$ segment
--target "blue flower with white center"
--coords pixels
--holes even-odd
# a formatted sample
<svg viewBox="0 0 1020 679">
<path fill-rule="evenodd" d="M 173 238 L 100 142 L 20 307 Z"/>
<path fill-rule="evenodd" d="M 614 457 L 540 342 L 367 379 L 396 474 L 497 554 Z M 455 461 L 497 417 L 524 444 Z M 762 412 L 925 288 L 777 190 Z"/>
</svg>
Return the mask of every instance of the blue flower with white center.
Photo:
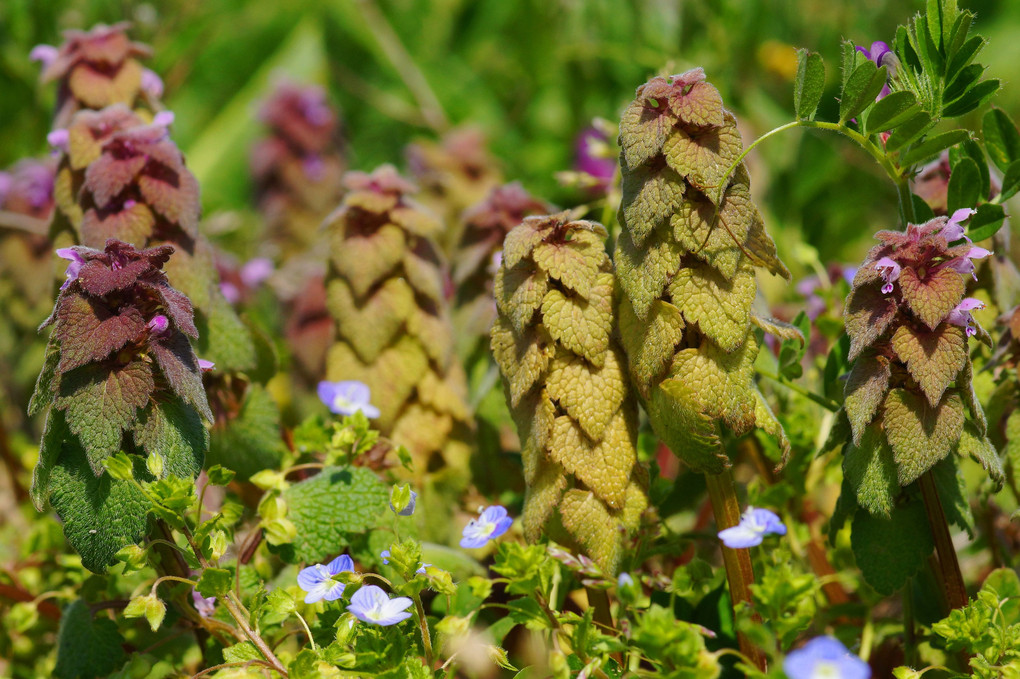
<svg viewBox="0 0 1020 679">
<path fill-rule="evenodd" d="M 790 679 L 869 679 L 872 673 L 869 665 L 855 655 L 851 654 L 841 642 L 831 636 L 817 637 L 806 643 L 803 647 L 788 654 L 783 662 L 783 670 Z"/>
<path fill-rule="evenodd" d="M 307 593 L 304 599 L 305 603 L 310 604 L 322 600 L 333 601 L 341 597 L 346 585 L 335 578 L 339 573 L 354 571 L 354 566 L 351 557 L 347 555 L 341 555 L 327 565 L 318 564 L 302 569 L 297 577 L 297 584 Z"/>
<path fill-rule="evenodd" d="M 317 390 L 319 398 L 333 413 L 349 416 L 360 410 L 369 419 L 377 418 L 381 415 L 379 409 L 370 403 L 370 390 L 368 386 L 358 381 L 353 380 L 335 382 L 323 381 L 318 384 Z"/>
<path fill-rule="evenodd" d="M 392 599 L 379 587 L 374 585 L 368 585 L 360 588 L 352 597 L 347 609 L 353 615 L 364 622 L 384 626 L 394 625 L 412 616 L 406 609 L 412 605 L 412 600 L 407 597 L 399 597 Z"/>
<path fill-rule="evenodd" d="M 734 549 L 748 548 L 761 544 L 765 535 L 770 534 L 786 535 L 787 529 L 777 514 L 769 510 L 756 508 L 749 506 L 742 516 L 738 525 L 719 531 L 718 536 L 723 542 L 725 546 Z"/>
<path fill-rule="evenodd" d="M 513 520 L 508 514 L 504 507 L 496 505 L 491 507 L 485 508 L 477 519 L 472 519 L 463 530 L 463 536 L 459 545 L 463 548 L 478 548 L 483 546 L 490 540 L 500 536 L 508 530 Z"/>
</svg>

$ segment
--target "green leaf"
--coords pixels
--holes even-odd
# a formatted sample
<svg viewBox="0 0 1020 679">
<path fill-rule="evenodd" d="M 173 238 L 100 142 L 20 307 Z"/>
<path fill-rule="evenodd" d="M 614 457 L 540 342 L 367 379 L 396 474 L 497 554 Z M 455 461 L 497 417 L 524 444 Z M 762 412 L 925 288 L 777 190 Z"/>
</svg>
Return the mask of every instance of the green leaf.
<svg viewBox="0 0 1020 679">
<path fill-rule="evenodd" d="M 982 185 L 981 174 L 976 162 L 968 157 L 964 157 L 953 165 L 949 180 L 947 194 L 947 211 L 950 215 L 960 208 L 972 208 L 977 205 L 981 193 Z"/>
<path fill-rule="evenodd" d="M 163 460 L 164 473 L 182 478 L 195 478 L 201 470 L 209 441 L 209 435 L 198 413 L 176 396 L 167 401 L 150 404 L 142 413 L 134 430 L 135 443 L 150 454 L 157 455 Z"/>
<path fill-rule="evenodd" d="M 952 130 L 947 132 L 927 138 L 919 144 L 911 148 L 901 155 L 900 162 L 901 166 L 906 167 L 928 159 L 957 144 L 965 141 L 971 137 L 968 130 Z"/>
<path fill-rule="evenodd" d="M 676 128 L 664 144 L 663 151 L 668 164 L 688 181 L 693 186 L 699 189 L 715 204 L 719 203 L 731 176 L 725 173 L 741 154 L 743 147 L 735 116 L 726 111 L 725 116 L 726 123 L 720 128 L 706 128 L 689 133 L 680 128 Z"/>
<path fill-rule="evenodd" d="M 798 119 L 807 120 L 813 119 L 824 90 L 825 80 L 825 70 L 821 55 L 815 52 L 811 52 L 803 48 L 798 50 L 798 60 L 794 94 L 794 108 Z"/>
<path fill-rule="evenodd" d="M 873 515 L 888 518 L 894 507 L 900 488 L 897 479 L 897 473 L 892 451 L 881 429 L 875 425 L 866 428 L 858 444 L 851 442 L 844 450 L 843 468 L 845 477 L 851 489 L 855 492 L 857 503 Z"/>
<path fill-rule="evenodd" d="M 849 373 L 844 390 L 844 405 L 855 443 L 860 443 L 862 436 L 874 417 L 887 392 L 891 373 L 889 359 L 877 352 L 866 351 L 855 362 Z"/>
<path fill-rule="evenodd" d="M 60 360 L 60 345 L 52 335 L 47 343 L 45 356 L 42 369 L 38 377 L 28 405 L 28 410 L 27 414 L 31 417 L 41 412 L 52 404 L 59 378 L 56 371 L 57 366 Z"/>
<path fill-rule="evenodd" d="M 243 372 L 255 367 L 256 363 L 255 345 L 250 331 L 217 287 L 211 291 L 208 304 L 195 312 L 195 324 L 200 334 L 195 343 L 195 350 L 199 356 L 216 364 L 217 370 L 221 372 Z"/>
<path fill-rule="evenodd" d="M 970 219 L 967 226 L 967 234 L 973 241 L 978 242 L 992 237 L 1002 227 L 1006 215 L 1002 205 L 986 203 L 978 206 L 976 213 Z"/>
<path fill-rule="evenodd" d="M 1005 474 L 1002 463 L 998 453 L 987 437 L 981 436 L 973 423 L 966 421 L 961 438 L 958 451 L 961 456 L 969 456 L 982 466 L 993 482 L 996 493 L 1001 488 L 1005 480 Z"/>
<path fill-rule="evenodd" d="M 744 342 L 750 323 L 750 308 L 757 291 L 756 279 L 752 267 L 746 265 L 740 268 L 732 279 L 727 279 L 715 269 L 700 262 L 692 266 L 683 267 L 677 272 L 669 286 L 669 291 L 674 304 L 678 307 L 687 323 L 698 323 L 702 332 L 725 351 L 733 351 Z"/>
<path fill-rule="evenodd" d="M 928 523 L 923 504 L 916 501 L 895 508 L 890 519 L 876 517 L 863 508 L 858 509 L 853 518 L 851 537 L 851 544 L 856 562 L 866 582 L 881 594 L 888 596 L 903 588 L 907 582 L 923 565 L 934 548 Z"/>
<path fill-rule="evenodd" d="M 230 590 L 233 585 L 233 574 L 231 570 L 219 568 L 205 568 L 203 571 L 198 583 L 197 589 L 203 597 L 219 597 L 223 596 Z"/>
<path fill-rule="evenodd" d="M 943 116 L 948 118 L 961 116 L 974 110 L 986 103 L 999 89 L 1000 81 L 996 79 L 990 79 L 979 83 L 966 92 L 963 96 L 944 108 Z"/>
<path fill-rule="evenodd" d="M 97 478 L 89 465 L 83 451 L 77 444 L 65 444 L 63 453 L 50 474 L 50 503 L 62 520 L 65 536 L 81 557 L 83 566 L 99 574 L 116 562 L 116 554 L 123 547 L 140 542 L 144 536 L 148 525 L 147 514 L 152 504 L 133 482 L 113 480 L 106 472 Z M 146 474 L 143 461 L 135 456 L 135 476 L 141 478 Z"/>
<path fill-rule="evenodd" d="M 905 363 L 909 373 L 917 382 L 933 408 L 938 404 L 945 390 L 956 378 L 967 362 L 967 339 L 964 329 L 948 323 L 942 323 L 933 331 L 909 325 L 903 325 L 897 328 L 892 337 L 892 347 L 901 361 Z"/>
<path fill-rule="evenodd" d="M 69 429 L 80 438 L 94 472 L 100 473 L 102 460 L 121 449 L 123 431 L 135 422 L 138 408 L 146 405 L 155 387 L 150 363 L 134 361 L 125 365 L 90 364 L 74 370 L 62 376 L 55 407 L 64 411 Z"/>
<path fill-rule="evenodd" d="M 930 115 L 924 111 L 920 111 L 897 127 L 886 141 L 885 148 L 888 153 L 892 153 L 913 142 L 932 128 L 935 124 Z"/>
<path fill-rule="evenodd" d="M 892 92 L 876 103 L 864 120 L 865 134 L 869 136 L 878 132 L 895 129 L 899 125 L 910 119 L 919 111 L 914 94 L 907 91 Z"/>
<path fill-rule="evenodd" d="M 990 158 L 1000 171 L 1006 172 L 1011 164 L 1020 159 L 1020 133 L 1008 114 L 999 108 L 993 108 L 985 114 L 982 123 L 982 129 L 986 150 Z"/>
<path fill-rule="evenodd" d="M 979 196 L 985 196 L 989 195 L 990 189 L 990 174 L 987 161 L 981 147 L 978 142 L 973 139 L 969 139 L 956 147 L 950 149 L 950 159 L 951 167 L 955 167 L 958 162 L 964 157 L 968 157 L 974 162 L 978 169 L 980 174 L 981 182 L 979 190 Z"/>
<path fill-rule="evenodd" d="M 354 535 L 363 533 L 373 527 L 380 514 L 388 509 L 388 487 L 380 481 L 372 471 L 361 467 L 347 468 L 327 467 L 314 477 L 291 486 L 282 494 L 289 507 L 287 517 L 298 529 L 293 543 L 269 548 L 288 563 L 313 563 L 338 554 Z"/>
<path fill-rule="evenodd" d="M 125 655 L 122 645 L 125 641 L 118 630 L 115 622 L 105 617 L 94 618 L 87 603 L 80 598 L 67 606 L 61 616 L 57 640 L 57 660 L 53 675 L 60 679 L 90 679 L 109 675 L 123 663 Z"/>
<path fill-rule="evenodd" d="M 1007 169 L 1003 178 L 1000 197 L 1000 201 L 1005 201 L 1014 195 L 1020 188 L 1020 159 L 1011 163 Z"/>
<path fill-rule="evenodd" d="M 259 471 L 277 467 L 286 449 L 280 436 L 279 411 L 271 395 L 261 385 L 251 384 L 248 389 L 237 416 L 217 425 L 212 432 L 208 455 L 209 464 L 218 464 L 235 471 L 241 480 L 246 480 Z"/>
<path fill-rule="evenodd" d="M 964 413 L 962 401 L 956 393 L 947 393 L 936 408 L 930 407 L 925 400 L 913 392 L 903 389 L 892 389 L 885 399 L 883 425 L 897 465 L 899 482 L 902 487 L 910 484 L 948 455 L 958 442 L 962 433 L 964 421 Z"/>
<path fill-rule="evenodd" d="M 886 67 L 877 68 L 874 63 L 868 60 L 856 67 L 846 82 L 841 94 L 839 123 L 843 124 L 855 117 L 875 101 L 885 84 L 887 77 L 887 71 Z"/>
</svg>

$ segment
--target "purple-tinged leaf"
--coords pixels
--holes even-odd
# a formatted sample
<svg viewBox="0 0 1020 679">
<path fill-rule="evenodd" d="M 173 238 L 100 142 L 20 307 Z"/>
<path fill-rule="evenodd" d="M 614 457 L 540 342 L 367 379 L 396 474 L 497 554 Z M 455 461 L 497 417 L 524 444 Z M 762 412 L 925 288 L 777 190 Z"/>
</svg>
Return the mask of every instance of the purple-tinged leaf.
<svg viewBox="0 0 1020 679">
<path fill-rule="evenodd" d="M 202 382 L 201 371 L 198 361 L 187 338 L 182 333 L 174 332 L 151 343 L 150 348 L 168 384 L 184 401 L 192 406 L 204 417 L 211 422 L 213 418 Z"/>
<path fill-rule="evenodd" d="M 111 309 L 101 301 L 76 295 L 64 295 L 61 300 L 57 314 L 57 324 L 54 330 L 54 336 L 60 343 L 60 359 L 56 372 L 65 373 L 88 363 L 103 360 L 129 343 L 139 338 L 145 330 L 145 320 L 137 308 L 126 306 L 117 311 Z"/>
<path fill-rule="evenodd" d="M 966 336 L 963 328 L 943 322 L 933 331 L 908 325 L 902 325 L 896 329 L 891 339 L 892 346 L 900 360 L 905 363 L 910 374 L 918 383 L 933 408 L 938 404 L 945 390 L 956 378 L 965 365 L 968 358 Z"/>
<path fill-rule="evenodd" d="M 897 310 L 896 299 L 892 296 L 885 296 L 880 289 L 880 285 L 876 282 L 854 289 L 848 298 L 844 318 L 847 332 L 851 340 L 851 345 L 848 357 L 852 361 L 867 347 L 874 343 L 886 330 L 895 317 Z"/>
<path fill-rule="evenodd" d="M 912 312 L 932 330 L 947 317 L 960 302 L 965 292 L 964 278 L 954 269 L 947 267 L 938 269 L 921 278 L 913 267 L 904 267 L 899 278 L 899 285 L 904 300 Z"/>
<path fill-rule="evenodd" d="M 888 358 L 873 351 L 865 351 L 855 362 L 848 376 L 844 391 L 845 397 L 844 407 L 851 427 L 854 444 L 860 444 L 863 433 L 874 417 L 888 390 L 891 370 Z"/>
<path fill-rule="evenodd" d="M 94 259 L 84 264 L 79 273 L 78 280 L 84 291 L 93 296 L 106 296 L 112 292 L 125 289 L 135 284 L 140 276 L 152 267 L 147 260 L 134 260 L 119 268 L 113 268 L 99 259 Z"/>
<path fill-rule="evenodd" d="M 100 208 L 104 208 L 129 185 L 133 182 L 147 162 L 146 156 L 140 155 L 124 157 L 111 151 L 108 144 L 102 155 L 90 164 L 85 171 L 85 180 L 84 187 L 92 193 L 96 205 Z"/>
</svg>

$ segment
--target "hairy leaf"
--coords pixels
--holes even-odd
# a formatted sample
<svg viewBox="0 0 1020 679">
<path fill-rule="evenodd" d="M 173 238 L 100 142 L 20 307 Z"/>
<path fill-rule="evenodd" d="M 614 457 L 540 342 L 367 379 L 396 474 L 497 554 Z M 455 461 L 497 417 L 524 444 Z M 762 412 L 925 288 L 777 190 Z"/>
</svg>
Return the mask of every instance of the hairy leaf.
<svg viewBox="0 0 1020 679">
<path fill-rule="evenodd" d="M 150 348 L 167 382 L 174 392 L 210 422 L 213 418 L 206 396 L 197 359 L 186 337 L 180 333 L 174 332 L 165 337 L 151 343 Z"/>
<path fill-rule="evenodd" d="M 643 320 L 647 318 L 652 302 L 660 297 L 681 264 L 682 249 L 668 234 L 668 229 L 656 229 L 641 249 L 635 246 L 628 232 L 624 231 L 619 234 L 614 255 L 617 277 L 638 318 Z"/>
<path fill-rule="evenodd" d="M 269 548 L 288 563 L 316 563 L 340 553 L 352 538 L 369 530 L 382 512 L 388 509 L 389 489 L 369 469 L 361 467 L 326 467 L 315 477 L 290 486 L 282 495 L 288 506 L 287 518 L 298 528 L 295 542 Z"/>
<path fill-rule="evenodd" d="M 715 418 L 701 412 L 694 388 L 685 384 L 682 379 L 670 383 L 668 392 L 660 387 L 653 388 L 647 410 L 652 427 L 656 434 L 668 448 L 694 470 L 701 473 L 720 473 L 730 466 L 730 462 L 720 442 Z"/>
<path fill-rule="evenodd" d="M 848 356 L 849 360 L 854 361 L 865 348 L 873 344 L 886 330 L 896 315 L 897 305 L 894 297 L 881 294 L 880 283 L 874 282 L 854 288 L 847 300 L 844 319 L 851 344 Z"/>
<path fill-rule="evenodd" d="M 958 452 L 962 456 L 968 456 L 980 464 L 992 480 L 996 491 L 1000 490 L 1005 480 L 1005 474 L 1002 463 L 998 453 L 986 436 L 982 436 L 972 422 L 966 422 L 961 435 Z"/>
<path fill-rule="evenodd" d="M 705 264 L 699 263 L 693 266 L 681 268 L 673 279 L 669 286 L 670 295 L 674 304 L 680 309 L 688 324 L 697 324 L 702 332 L 726 351 L 735 351 L 745 339 L 750 322 L 750 306 L 754 299 L 757 289 L 754 273 L 750 266 L 742 266 L 732 279 L 727 279 L 714 269 Z"/>
<path fill-rule="evenodd" d="M 643 398 L 649 398 L 651 388 L 665 373 L 682 338 L 685 323 L 680 311 L 673 305 L 661 300 L 655 300 L 645 322 L 638 319 L 629 301 L 625 298 L 620 302 L 619 311 L 620 334 L 623 346 L 628 357 L 630 370 L 636 385 Z"/>
<path fill-rule="evenodd" d="M 673 127 L 675 119 L 663 100 L 655 108 L 647 105 L 640 95 L 624 112 L 621 120 L 619 142 L 622 149 L 621 155 L 622 163 L 633 169 L 645 163 L 663 150 L 663 146 Z"/>
<path fill-rule="evenodd" d="M 605 430 L 626 398 L 627 390 L 624 372 L 625 358 L 612 348 L 604 351 L 604 365 L 595 368 L 582 357 L 561 350 L 550 366 L 546 382 L 547 395 L 571 416 L 589 438 L 594 441 L 601 440 Z"/>
<path fill-rule="evenodd" d="M 722 98 L 715 86 L 702 80 L 696 82 L 687 89 L 677 87 L 678 82 L 673 84 L 673 94 L 667 98 L 670 108 L 683 124 L 690 126 L 705 127 L 719 127 L 725 124 Z"/>
<path fill-rule="evenodd" d="M 363 298 L 374 285 L 389 275 L 402 262 L 406 249 L 404 232 L 400 228 L 390 224 L 385 224 L 375 232 L 366 235 L 354 234 L 345 235 L 342 228 L 334 226 L 334 241 L 330 249 L 332 265 L 349 284 L 358 298 Z"/>
<path fill-rule="evenodd" d="M 342 278 L 332 278 L 327 285 L 327 307 L 337 322 L 338 334 L 351 345 L 365 363 L 373 363 L 381 351 L 392 343 L 415 305 L 414 292 L 403 278 L 392 277 L 387 279 L 360 301 L 355 299 L 351 287 Z"/>
<path fill-rule="evenodd" d="M 931 272 L 922 280 L 911 267 L 904 267 L 900 275 L 899 284 L 904 300 L 912 312 L 931 329 L 935 329 L 962 300 L 965 290 L 964 278 L 952 268 L 944 267 Z"/>
<path fill-rule="evenodd" d="M 621 227 L 630 233 L 634 243 L 641 246 L 650 232 L 655 228 L 669 221 L 670 217 L 682 207 L 686 185 L 681 176 L 668 166 L 645 165 L 623 172 L 622 189 L 623 193 L 620 214 Z"/>
<path fill-rule="evenodd" d="M 798 50 L 798 61 L 795 81 L 794 100 L 794 108 L 798 119 L 807 120 L 813 119 L 824 89 L 825 81 L 825 70 L 821 55 L 803 48 Z"/>
<path fill-rule="evenodd" d="M 873 516 L 868 510 L 861 508 L 854 514 L 852 526 L 851 541 L 856 563 L 861 570 L 866 582 L 881 594 L 888 596 L 903 588 L 907 582 L 923 565 L 934 549 L 931 532 L 923 506 L 920 502 L 915 501 L 896 508 L 889 519 Z"/>
<path fill-rule="evenodd" d="M 201 470 L 209 443 L 209 436 L 198 413 L 176 396 L 166 401 L 153 403 L 142 411 L 134 431 L 134 442 L 148 453 L 158 455 L 164 460 L 164 474 L 185 479 L 195 478 Z M 245 450 L 245 455 L 250 454 L 250 450 Z"/>
<path fill-rule="evenodd" d="M 508 383 L 511 397 L 510 404 L 515 407 L 524 396 L 545 373 L 555 352 L 555 347 L 551 338 L 545 333 L 532 332 L 522 337 L 517 336 L 504 318 L 499 317 L 491 330 L 491 341 L 492 351 L 497 364 Z"/>
<path fill-rule="evenodd" d="M 737 160 L 743 148 L 735 117 L 727 112 L 725 116 L 725 124 L 720 127 L 704 128 L 695 132 L 689 133 L 681 129 L 675 129 L 664 144 L 663 151 L 670 166 L 687 179 L 689 183 L 704 192 L 712 202 L 718 204 L 730 178 L 727 173 L 731 165 Z"/>
<path fill-rule="evenodd" d="M 543 299 L 548 289 L 548 275 L 542 270 L 529 263 L 511 268 L 500 267 L 495 276 L 494 285 L 495 300 L 498 311 L 509 320 L 514 330 L 519 334 L 523 334 L 532 321 L 535 312 L 541 307 Z"/>
<path fill-rule="evenodd" d="M 905 486 L 913 482 L 942 459 L 957 445 L 963 430 L 964 418 L 963 403 L 956 393 L 946 394 L 936 408 L 931 407 L 919 396 L 905 389 L 892 389 L 887 396 L 884 405 L 884 428 L 897 465 L 900 486 Z"/>
<path fill-rule="evenodd" d="M 613 277 L 611 273 L 599 273 L 592 286 L 587 300 L 567 295 L 555 288 L 547 292 L 541 305 L 542 323 L 552 338 L 571 352 L 585 357 L 593 365 L 601 368 L 609 342 L 613 321 L 612 297 L 613 289 Z"/>
<path fill-rule="evenodd" d="M 618 509 L 622 507 L 633 466 L 636 462 L 636 417 L 621 410 L 615 413 L 605 429 L 603 440 L 593 442 L 570 417 L 564 416 L 557 417 L 554 422 L 548 450 L 551 459 L 575 476 L 611 507 Z"/>
<path fill-rule="evenodd" d="M 607 260 L 603 247 L 594 248 L 586 244 L 575 244 L 571 242 L 563 243 L 540 243 L 533 251 L 532 256 L 536 264 L 552 278 L 558 280 L 565 286 L 585 299 L 592 295 L 592 289 L 601 266 Z"/>
<path fill-rule="evenodd" d="M 123 432 L 135 422 L 138 409 L 146 405 L 155 387 L 150 364 L 137 360 L 125 365 L 91 364 L 81 367 L 62 376 L 59 393 L 54 405 L 58 409 L 64 411 L 69 429 L 80 439 L 95 474 L 103 474 L 102 460 L 120 450 Z"/>
<path fill-rule="evenodd" d="M 857 442 L 852 442 L 844 448 L 843 472 L 856 496 L 857 503 L 873 515 L 888 518 L 894 507 L 900 488 L 897 478 L 897 469 L 892 450 L 879 426 L 870 426 L 865 429 Z"/>
<path fill-rule="evenodd" d="M 676 354 L 670 372 L 670 378 L 662 381 L 662 389 L 672 396 L 677 390 L 677 385 L 682 384 L 681 396 L 690 394 L 689 398 L 696 404 L 699 411 L 713 418 L 720 418 L 739 435 L 747 432 L 754 424 L 755 401 L 751 384 L 753 372 L 753 364 L 759 349 L 753 335 L 747 334 L 744 341 L 730 354 L 709 344 L 703 346 L 699 349 L 684 349 Z"/>
<path fill-rule="evenodd" d="M 968 357 L 966 337 L 963 328 L 943 322 L 933 331 L 917 329 L 910 325 L 900 325 L 892 335 L 892 346 L 900 360 L 905 363 L 909 372 L 918 383 L 933 408 L 938 404 L 946 388 L 955 380 L 957 375 L 965 366 Z"/>
<path fill-rule="evenodd" d="M 536 542 L 541 538 L 544 526 L 560 503 L 564 492 L 567 487 L 567 478 L 561 466 L 551 462 L 537 465 L 536 471 L 528 481 L 522 518 L 522 522 L 525 538 L 531 542 Z"/>
<path fill-rule="evenodd" d="M 886 357 L 871 351 L 866 351 L 855 362 L 848 376 L 844 391 L 844 405 L 853 435 L 854 444 L 860 444 L 863 433 L 874 417 L 887 392 L 891 373 L 890 363 Z"/>
<path fill-rule="evenodd" d="M 57 314 L 58 322 L 54 331 L 55 337 L 60 343 L 60 361 L 56 371 L 64 373 L 91 362 L 103 360 L 130 342 L 139 338 L 146 329 L 146 321 L 136 307 L 126 306 L 114 311 L 101 301 L 74 294 L 61 296 Z"/>
<path fill-rule="evenodd" d="M 574 489 L 566 492 L 559 507 L 563 525 L 605 572 L 612 573 L 617 569 L 622 551 L 620 521 L 593 493 Z"/>
</svg>

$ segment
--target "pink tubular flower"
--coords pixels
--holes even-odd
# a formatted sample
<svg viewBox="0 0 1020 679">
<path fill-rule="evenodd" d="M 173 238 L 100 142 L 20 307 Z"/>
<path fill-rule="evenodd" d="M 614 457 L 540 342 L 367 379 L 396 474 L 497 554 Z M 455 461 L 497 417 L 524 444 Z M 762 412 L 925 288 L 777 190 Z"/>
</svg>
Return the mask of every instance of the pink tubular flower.
<svg viewBox="0 0 1020 679">
<path fill-rule="evenodd" d="M 977 281 L 976 268 L 973 260 L 988 257 L 992 252 L 988 250 L 977 246 L 972 246 L 964 256 L 951 259 L 944 265 L 962 274 L 970 274 Z"/>
<path fill-rule="evenodd" d="M 274 271 L 272 260 L 262 257 L 251 259 L 242 266 L 239 273 L 241 280 L 247 288 L 255 288 L 272 275 Z"/>
<path fill-rule="evenodd" d="M 981 300 L 969 297 L 963 299 L 960 304 L 951 311 L 946 319 L 950 323 L 965 328 L 967 336 L 974 336 L 976 333 L 976 329 L 971 311 L 982 309 L 986 306 Z"/>
<path fill-rule="evenodd" d="M 68 150 L 69 136 L 68 130 L 64 129 L 57 129 L 47 134 L 47 142 L 55 149 L 66 152 Z"/>
<path fill-rule="evenodd" d="M 162 98 L 164 90 L 164 85 L 160 76 L 150 69 L 144 69 L 141 78 L 141 88 L 151 96 L 156 99 Z"/>
<path fill-rule="evenodd" d="M 901 266 L 895 261 L 888 257 L 884 257 L 875 262 L 875 267 L 880 273 L 885 283 L 880 290 L 887 295 L 891 293 L 894 288 L 893 283 L 899 278 L 901 270 Z"/>
<path fill-rule="evenodd" d="M 159 314 L 155 316 L 148 322 L 147 326 L 152 334 L 159 335 L 165 332 L 169 327 L 169 321 L 166 315 Z"/>
<path fill-rule="evenodd" d="M 941 233 L 949 244 L 962 239 L 971 242 L 969 237 L 966 236 L 961 222 L 965 221 L 976 213 L 976 209 L 962 208 L 955 211 L 946 224 Z"/>
<path fill-rule="evenodd" d="M 32 48 L 29 54 L 29 59 L 33 61 L 39 61 L 44 69 L 50 65 L 55 60 L 59 54 L 59 49 L 51 45 L 39 44 Z"/>
<path fill-rule="evenodd" d="M 56 250 L 56 254 L 60 257 L 69 261 L 66 271 L 66 279 L 60 289 L 64 290 L 77 278 L 80 270 L 84 264 L 84 261 L 80 254 L 72 248 L 61 248 Z"/>
<path fill-rule="evenodd" d="M 198 363 L 201 371 L 206 372 L 212 371 L 215 367 L 215 363 L 211 361 L 204 359 L 198 359 Z"/>
</svg>

